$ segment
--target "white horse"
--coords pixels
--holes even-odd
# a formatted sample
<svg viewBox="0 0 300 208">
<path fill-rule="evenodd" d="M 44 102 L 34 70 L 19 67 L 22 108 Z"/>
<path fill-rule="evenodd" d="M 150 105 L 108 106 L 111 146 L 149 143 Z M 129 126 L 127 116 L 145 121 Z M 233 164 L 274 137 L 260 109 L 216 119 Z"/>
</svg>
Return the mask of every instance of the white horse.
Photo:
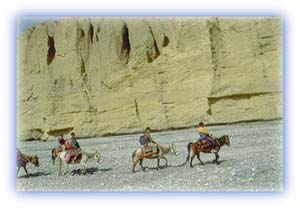
<svg viewBox="0 0 300 208">
<path fill-rule="evenodd" d="M 136 150 L 132 153 L 132 157 L 133 165 L 132 172 L 135 172 L 135 168 L 138 162 L 139 162 L 140 166 L 141 167 L 143 171 L 145 171 L 145 167 L 143 167 L 142 163 L 144 158 L 149 159 L 157 159 L 157 169 L 161 168 L 160 167 L 160 159 L 164 159 L 166 163 L 165 164 L 166 168 L 168 164 L 168 161 L 166 157 L 163 155 L 170 153 L 175 155 L 179 154 L 176 152 L 176 148 L 174 144 L 170 144 L 172 145 L 164 146 L 158 145 L 159 151 L 158 155 L 154 155 L 151 153 L 149 154 L 145 153 L 145 150 L 150 148 L 148 147 L 141 147 Z"/>
<path fill-rule="evenodd" d="M 92 158 L 94 158 L 94 159 L 98 164 L 102 162 L 101 160 L 101 156 L 99 152 L 97 151 L 82 151 L 82 155 L 81 160 L 74 162 L 73 160 L 71 163 L 67 163 L 66 158 L 67 151 L 61 151 L 63 152 L 59 152 L 57 156 L 59 157 L 57 157 L 59 160 L 59 175 L 61 175 L 62 162 L 63 164 L 64 162 L 65 167 L 66 165 L 68 170 L 69 168 L 69 164 L 81 164 L 83 165 L 83 169 L 82 172 L 85 173 L 87 172 L 87 161 Z"/>
</svg>

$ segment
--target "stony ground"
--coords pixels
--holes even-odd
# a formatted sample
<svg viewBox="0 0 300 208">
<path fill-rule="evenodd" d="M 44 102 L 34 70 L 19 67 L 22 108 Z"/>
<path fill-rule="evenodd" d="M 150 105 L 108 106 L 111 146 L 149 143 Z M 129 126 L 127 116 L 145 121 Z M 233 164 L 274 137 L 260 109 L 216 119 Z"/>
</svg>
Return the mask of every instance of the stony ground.
<svg viewBox="0 0 300 208">
<path fill-rule="evenodd" d="M 99 165 L 93 160 L 89 161 L 89 169 L 86 175 L 79 174 L 79 165 L 70 166 L 71 173 L 63 176 L 58 176 L 58 165 L 52 165 L 51 156 L 51 149 L 56 146 L 56 141 L 48 142 L 37 141 L 25 142 L 17 144 L 24 154 L 37 154 L 40 159 L 40 167 L 28 166 L 31 177 L 24 177 L 25 172 L 21 169 L 17 178 L 17 190 L 22 191 L 197 191 L 214 192 L 239 191 L 265 192 L 282 191 L 282 174 L 283 170 L 282 157 L 282 121 L 274 121 L 270 122 L 259 122 L 243 124 L 237 124 L 207 127 L 217 137 L 228 134 L 230 138 L 231 146 L 223 146 L 220 151 L 220 165 L 212 164 L 214 154 L 202 154 L 201 158 L 205 165 L 201 166 L 198 161 L 194 160 L 194 168 L 182 165 L 187 155 L 186 147 L 188 142 L 193 141 L 197 134 L 197 129 L 191 129 L 165 132 L 153 133 L 153 139 L 164 145 L 172 143 L 176 145 L 179 155 L 167 155 L 169 166 L 156 171 L 156 160 L 145 160 L 143 165 L 148 167 L 144 173 L 138 165 L 136 174 L 131 172 L 132 164 L 131 154 L 139 146 L 138 139 L 139 135 L 132 135 L 98 138 L 83 139 L 79 141 L 83 149 L 93 149 L 100 150 L 103 162 Z"/>
</svg>

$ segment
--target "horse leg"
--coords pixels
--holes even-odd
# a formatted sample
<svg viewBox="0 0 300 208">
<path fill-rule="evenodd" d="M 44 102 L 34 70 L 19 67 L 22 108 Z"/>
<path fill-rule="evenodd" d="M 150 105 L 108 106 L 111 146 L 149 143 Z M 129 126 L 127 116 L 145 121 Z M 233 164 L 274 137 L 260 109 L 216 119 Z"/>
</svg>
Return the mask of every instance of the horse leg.
<svg viewBox="0 0 300 208">
<path fill-rule="evenodd" d="M 57 160 L 58 154 L 55 150 L 53 158 L 53 165 L 55 165 L 55 161 Z"/>
<path fill-rule="evenodd" d="M 205 165 L 204 164 L 201 160 L 200 157 L 200 153 L 197 154 L 197 159 L 199 160 L 201 165 Z"/>
<path fill-rule="evenodd" d="M 20 166 L 19 166 L 17 171 L 17 175 L 18 175 L 20 168 Z"/>
<path fill-rule="evenodd" d="M 61 174 L 62 162 L 61 158 L 59 158 L 59 176 L 63 175 Z"/>
<path fill-rule="evenodd" d="M 218 159 L 219 157 L 218 152 L 213 153 L 215 154 L 215 160 L 212 162 L 216 162 L 217 166 L 219 164 Z"/>
<path fill-rule="evenodd" d="M 189 153 L 188 155 L 185 162 L 184 163 L 185 166 L 189 161 L 190 157 Z"/>
<path fill-rule="evenodd" d="M 56 157 L 55 158 L 56 154 L 56 149 L 55 148 L 51 150 L 53 151 L 50 153 L 52 153 L 51 157 L 52 155 L 52 159 L 53 165 L 55 165 L 55 161 Z"/>
<path fill-rule="evenodd" d="M 165 166 L 166 168 L 168 165 L 168 161 L 166 157 L 164 156 L 160 157 L 166 161 Z"/>
<path fill-rule="evenodd" d="M 87 167 L 86 162 L 82 162 L 83 168 L 81 172 L 82 174 L 86 174 L 87 172 Z"/>
<path fill-rule="evenodd" d="M 29 176 L 29 174 L 26 168 L 26 165 L 24 166 L 23 167 L 25 171 L 27 176 Z"/>
<path fill-rule="evenodd" d="M 142 165 L 143 161 L 143 159 L 140 159 L 139 162 L 139 164 L 142 170 L 145 171 L 145 169 Z"/>
<path fill-rule="evenodd" d="M 70 171 L 69 164 L 67 163 L 65 163 L 65 168 L 66 166 L 65 170 L 65 174 L 70 174 L 71 172 Z"/>
<path fill-rule="evenodd" d="M 133 166 L 132 170 L 133 174 L 135 172 L 135 168 L 139 160 L 135 160 L 134 158 L 133 162 Z"/>
<path fill-rule="evenodd" d="M 193 168 L 192 162 L 194 158 L 196 155 L 194 152 L 193 154 L 190 161 L 190 167 Z"/>
</svg>

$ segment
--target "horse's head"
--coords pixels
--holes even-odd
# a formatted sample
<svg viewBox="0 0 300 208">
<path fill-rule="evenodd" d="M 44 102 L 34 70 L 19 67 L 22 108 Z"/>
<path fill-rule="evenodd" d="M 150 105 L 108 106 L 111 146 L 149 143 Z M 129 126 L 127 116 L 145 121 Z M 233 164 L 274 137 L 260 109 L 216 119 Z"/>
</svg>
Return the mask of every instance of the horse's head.
<svg viewBox="0 0 300 208">
<path fill-rule="evenodd" d="M 37 155 L 33 155 L 31 159 L 31 163 L 37 167 L 39 167 L 39 161 Z"/>
<path fill-rule="evenodd" d="M 228 146 L 230 146 L 230 142 L 229 137 L 228 135 L 224 135 L 225 140 L 225 144 Z"/>
<path fill-rule="evenodd" d="M 102 161 L 101 160 L 101 156 L 99 152 L 97 150 L 94 156 L 94 160 L 95 159 L 97 163 L 101 163 Z"/>
<path fill-rule="evenodd" d="M 179 154 L 176 152 L 176 146 L 173 144 L 171 144 L 170 147 L 170 153 L 175 155 Z"/>
</svg>

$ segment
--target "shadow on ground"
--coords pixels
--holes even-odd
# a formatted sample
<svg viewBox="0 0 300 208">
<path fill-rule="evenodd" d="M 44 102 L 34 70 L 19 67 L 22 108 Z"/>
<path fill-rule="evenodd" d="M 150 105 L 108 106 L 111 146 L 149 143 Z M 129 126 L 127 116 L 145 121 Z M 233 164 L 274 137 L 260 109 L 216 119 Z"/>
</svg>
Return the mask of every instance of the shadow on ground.
<svg viewBox="0 0 300 208">
<path fill-rule="evenodd" d="M 199 161 L 198 162 L 194 161 L 196 162 L 193 162 L 193 167 L 196 166 L 203 166 L 213 164 L 211 165 L 219 165 L 225 162 L 225 163 L 229 160 L 219 160 L 218 163 L 219 164 L 217 164 L 213 161 L 208 161 L 204 162 L 203 161 L 204 165 L 201 165 Z"/>
<path fill-rule="evenodd" d="M 71 171 L 71 174 L 74 175 L 93 175 L 95 173 L 100 171 L 101 172 L 107 172 L 112 170 L 112 168 L 101 168 L 101 169 L 93 167 L 94 168 L 87 168 L 86 173 L 83 172 L 82 169 L 76 169 Z"/>
<path fill-rule="evenodd" d="M 189 167 L 189 163 L 184 162 L 184 163 L 173 165 L 167 165 L 169 166 L 163 165 L 164 166 L 159 166 L 159 169 L 156 167 L 148 167 L 144 166 L 145 170 L 145 171 L 150 170 L 158 170 L 163 169 L 170 168 L 187 167 Z M 207 165 L 216 165 L 216 163 L 212 161 L 206 161 L 208 162 L 204 162 L 204 166 Z M 226 164 L 227 160 L 218 160 L 219 164 L 217 165 L 219 165 L 225 162 Z M 195 163 L 197 162 L 193 163 L 193 167 L 197 166 L 201 166 L 202 165 L 198 162 L 199 163 Z"/>
<path fill-rule="evenodd" d="M 36 173 L 31 174 L 27 175 L 19 176 L 16 178 L 28 178 L 33 177 L 46 176 L 51 174 L 49 173 L 42 172 L 38 172 Z"/>
</svg>

